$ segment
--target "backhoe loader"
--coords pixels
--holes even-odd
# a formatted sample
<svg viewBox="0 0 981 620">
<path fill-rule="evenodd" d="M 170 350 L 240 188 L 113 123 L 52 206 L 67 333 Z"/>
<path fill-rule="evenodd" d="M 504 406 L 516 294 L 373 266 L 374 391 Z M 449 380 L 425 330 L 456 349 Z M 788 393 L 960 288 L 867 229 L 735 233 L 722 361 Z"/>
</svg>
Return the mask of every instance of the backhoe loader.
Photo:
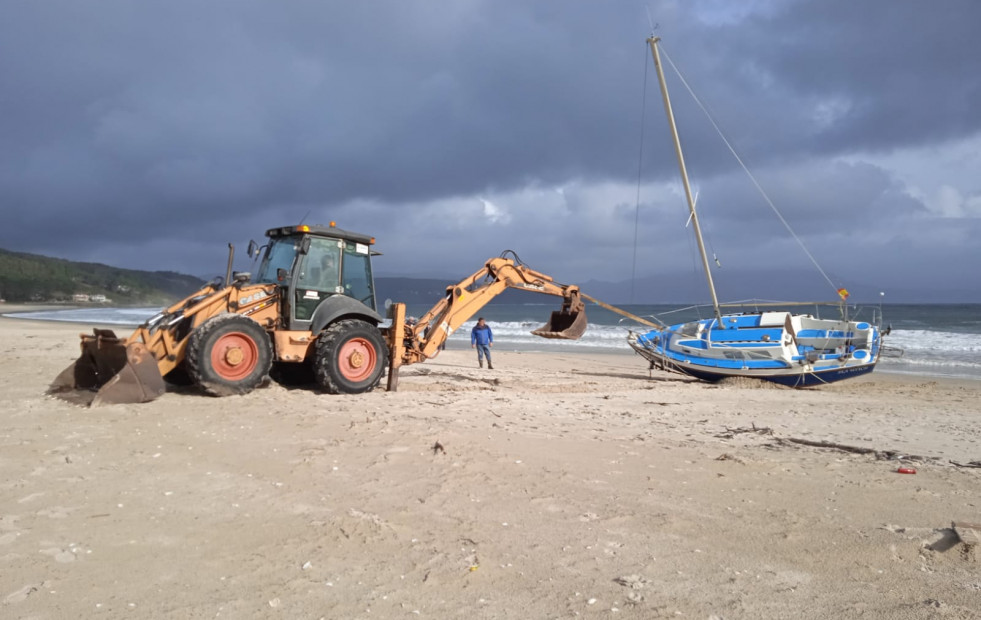
<svg viewBox="0 0 981 620">
<path fill-rule="evenodd" d="M 254 279 L 250 273 L 231 271 L 235 248 L 229 245 L 228 273 L 144 322 L 128 338 L 119 338 L 112 330 L 94 329 L 92 334 L 81 334 L 81 356 L 57 376 L 48 392 L 75 403 L 91 405 L 148 402 L 164 394 L 167 383 L 197 385 L 206 395 L 219 396 L 248 393 L 267 381 L 273 364 L 310 369 L 319 387 L 329 393 L 358 394 L 374 389 L 389 366 L 388 390 L 397 389 L 399 367 L 435 357 L 446 338 L 504 289 L 513 288 L 562 297 L 562 305 L 545 326 L 531 333 L 548 338 L 579 339 L 587 327 L 584 306 L 578 286 L 557 284 L 550 277 L 526 267 L 513 253 L 489 260 L 475 274 L 446 289 L 446 296 L 413 325 L 406 320 L 404 303 L 391 304 L 387 322 L 378 312 L 372 275 L 373 237 L 338 229 L 333 222 L 328 226 L 300 225 L 266 230 L 267 243 L 260 248 L 254 241 L 249 244 L 249 257 L 262 259 Z"/>
</svg>

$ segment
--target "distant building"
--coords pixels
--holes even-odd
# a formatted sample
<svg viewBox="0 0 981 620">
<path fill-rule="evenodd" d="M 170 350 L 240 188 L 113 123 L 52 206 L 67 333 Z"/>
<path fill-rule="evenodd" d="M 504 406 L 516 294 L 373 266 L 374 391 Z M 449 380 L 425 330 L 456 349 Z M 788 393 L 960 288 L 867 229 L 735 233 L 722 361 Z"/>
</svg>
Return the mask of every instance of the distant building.
<svg viewBox="0 0 981 620">
<path fill-rule="evenodd" d="M 96 294 L 89 297 L 89 301 L 96 303 L 104 303 L 108 301 L 105 295 L 100 294 Z"/>
<path fill-rule="evenodd" d="M 73 295 L 73 302 L 89 302 L 90 299 L 88 294 L 78 293 Z"/>
</svg>

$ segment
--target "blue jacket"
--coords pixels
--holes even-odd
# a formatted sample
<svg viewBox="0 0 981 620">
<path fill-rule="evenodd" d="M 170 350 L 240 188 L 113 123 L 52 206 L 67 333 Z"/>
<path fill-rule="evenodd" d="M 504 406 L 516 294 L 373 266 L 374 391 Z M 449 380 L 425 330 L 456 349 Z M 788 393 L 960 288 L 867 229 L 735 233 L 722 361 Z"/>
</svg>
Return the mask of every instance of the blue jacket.
<svg viewBox="0 0 981 620">
<path fill-rule="evenodd" d="M 486 324 L 482 327 L 475 326 L 471 332 L 471 344 L 483 345 L 487 345 L 493 341 L 493 335 L 490 326 Z"/>
</svg>

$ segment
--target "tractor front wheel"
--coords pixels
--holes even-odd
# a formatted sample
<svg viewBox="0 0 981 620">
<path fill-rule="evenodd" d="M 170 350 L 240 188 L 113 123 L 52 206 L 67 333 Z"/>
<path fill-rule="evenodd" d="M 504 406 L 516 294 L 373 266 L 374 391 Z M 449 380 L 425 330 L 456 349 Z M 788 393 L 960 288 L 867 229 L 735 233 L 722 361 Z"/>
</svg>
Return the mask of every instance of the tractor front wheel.
<svg viewBox="0 0 981 620">
<path fill-rule="evenodd" d="M 327 392 L 333 394 L 357 394 L 371 391 L 380 381 L 387 363 L 387 349 L 380 332 L 373 324 L 357 319 L 346 319 L 331 325 L 322 332 L 317 341 L 314 369 L 318 384 Z"/>
<path fill-rule="evenodd" d="M 187 372 L 191 379 L 207 393 L 213 396 L 223 396 L 248 393 L 263 383 L 268 375 L 272 362 L 272 346 L 268 335 L 260 325 L 251 319 L 236 314 L 222 314 L 207 320 L 192 333 L 189 339 L 185 359 Z"/>
</svg>

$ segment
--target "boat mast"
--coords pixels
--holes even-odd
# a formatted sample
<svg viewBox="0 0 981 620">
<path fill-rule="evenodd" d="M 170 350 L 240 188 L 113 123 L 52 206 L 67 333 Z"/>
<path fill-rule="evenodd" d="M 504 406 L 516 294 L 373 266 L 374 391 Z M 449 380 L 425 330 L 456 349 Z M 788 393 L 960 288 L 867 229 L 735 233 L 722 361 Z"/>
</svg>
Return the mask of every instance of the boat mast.
<svg viewBox="0 0 981 620">
<path fill-rule="evenodd" d="M 680 141 L 666 84 L 657 44 L 661 37 L 652 37 L 648 39 L 652 53 L 670 129 L 674 143 L 682 180 L 701 257 L 710 292 L 718 326 L 724 330 L 725 326 L 722 321 L 720 308 L 716 293 L 695 207 L 695 203 L 690 185 Z"/>
</svg>

